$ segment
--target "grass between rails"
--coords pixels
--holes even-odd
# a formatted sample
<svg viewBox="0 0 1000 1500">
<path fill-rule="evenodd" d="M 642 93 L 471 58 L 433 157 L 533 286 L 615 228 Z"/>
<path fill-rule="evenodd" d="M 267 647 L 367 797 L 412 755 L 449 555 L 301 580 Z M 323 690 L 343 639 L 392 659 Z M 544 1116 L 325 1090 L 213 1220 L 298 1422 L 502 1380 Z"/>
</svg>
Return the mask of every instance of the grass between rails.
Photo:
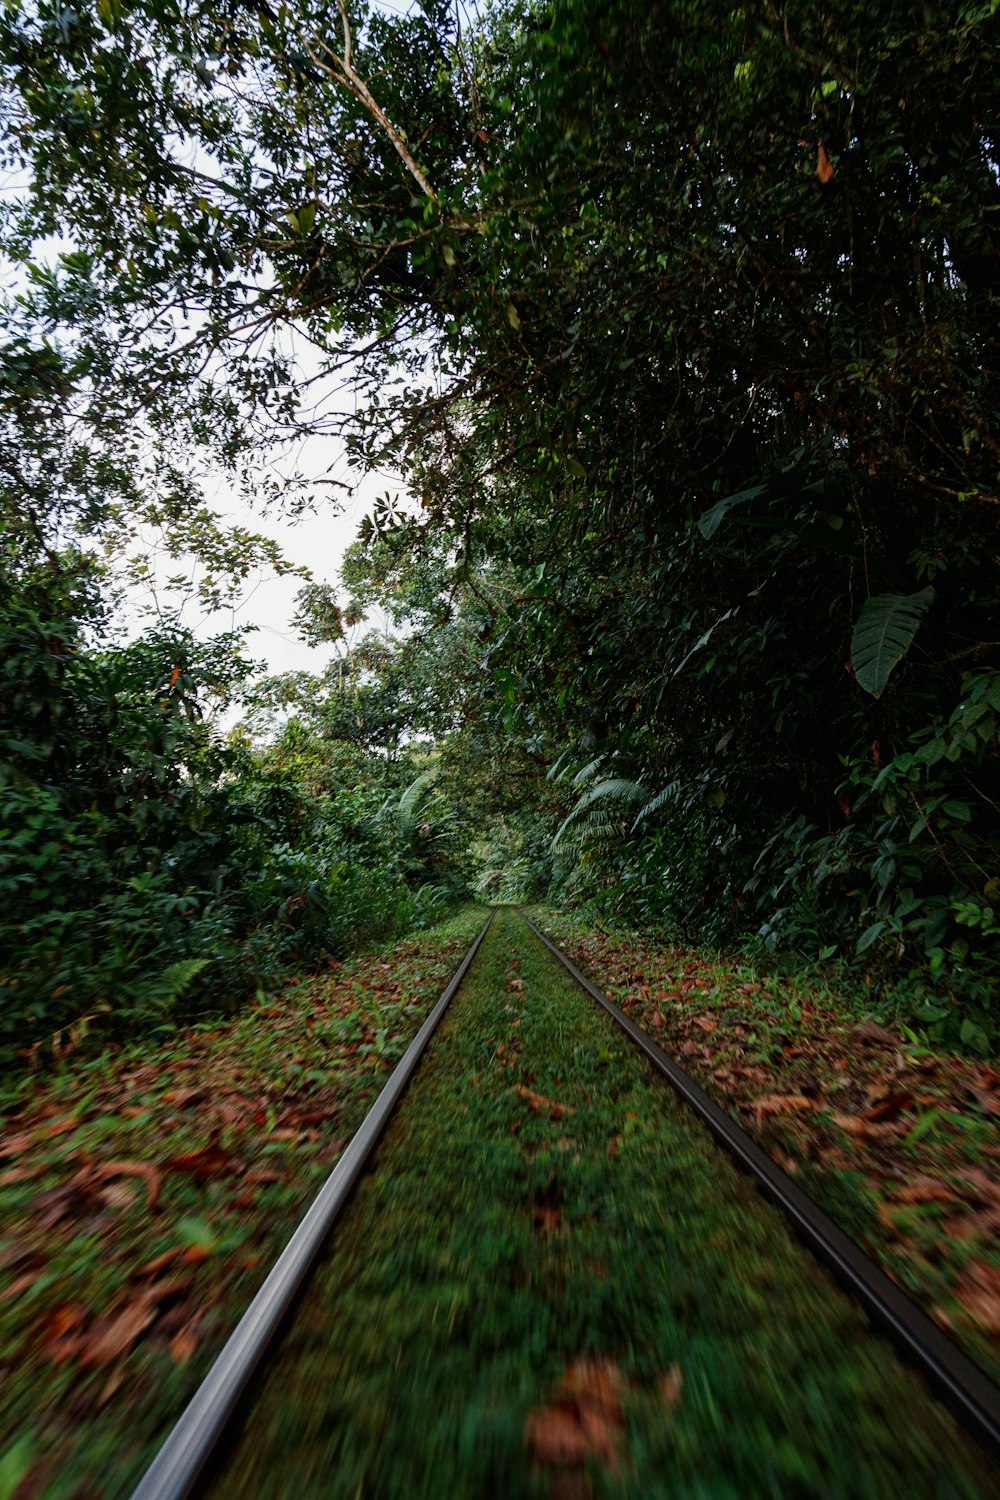
<svg viewBox="0 0 1000 1500">
<path fill-rule="evenodd" d="M 64 1500 L 126 1493 L 189 1398 L 390 1071 L 482 925 L 483 909 L 474 906 L 410 940 L 366 954 L 292 986 L 232 1019 L 176 1034 L 154 1048 L 147 1042 L 98 1059 L 70 1058 L 55 1075 L 28 1077 L 5 1090 L 0 1138 L 0 1500 Z"/>
<path fill-rule="evenodd" d="M 632 1018 L 658 1039 L 707 1090 L 736 1117 L 944 1328 L 958 1338 L 993 1378 L 1000 1381 L 1000 1075 L 993 1066 L 930 1050 L 869 1018 L 863 1001 L 839 994 L 808 977 L 764 976 L 742 961 L 715 957 L 633 933 L 603 931 L 561 913 L 541 909 L 531 916 Z"/>
<path fill-rule="evenodd" d="M 634 1496 L 649 1500 L 746 1500 L 750 1497 L 954 1497 L 998 1493 L 970 1443 L 789 1234 L 782 1220 L 734 1170 L 612 1023 L 562 972 L 515 914 L 499 916 L 396 1115 L 272 1364 L 250 1396 L 242 1422 L 207 1489 L 210 1500 L 361 1497 L 389 1500 Z"/>
</svg>

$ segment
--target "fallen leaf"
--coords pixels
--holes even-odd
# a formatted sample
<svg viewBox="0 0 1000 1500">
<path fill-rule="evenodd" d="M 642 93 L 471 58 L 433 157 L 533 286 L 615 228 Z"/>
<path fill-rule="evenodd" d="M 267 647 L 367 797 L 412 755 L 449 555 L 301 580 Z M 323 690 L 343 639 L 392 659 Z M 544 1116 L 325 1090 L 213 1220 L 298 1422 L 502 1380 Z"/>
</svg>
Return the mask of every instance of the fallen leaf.
<svg viewBox="0 0 1000 1500">
<path fill-rule="evenodd" d="M 0 1174 L 0 1186 L 7 1186 L 30 1180 L 43 1174 L 53 1165 L 49 1159 L 45 1159 L 10 1168 Z"/>
<path fill-rule="evenodd" d="M 562 1227 L 562 1217 L 560 1209 L 543 1206 L 536 1211 L 535 1218 L 535 1227 L 546 1236 L 553 1234 Z"/>
<path fill-rule="evenodd" d="M 1000 1269 L 981 1261 L 972 1263 L 967 1269 L 967 1275 L 957 1293 L 960 1302 L 973 1319 L 992 1334 L 1000 1334 Z"/>
<path fill-rule="evenodd" d="M 162 1184 L 162 1174 L 153 1163 L 125 1159 L 114 1161 L 91 1168 L 95 1182 L 119 1176 L 135 1176 L 145 1181 L 147 1192 L 147 1207 L 150 1211 L 156 1206 Z"/>
<path fill-rule="evenodd" d="M 570 1107 L 563 1103 L 549 1099 L 542 1095 L 521 1084 L 517 1084 L 514 1089 L 520 1097 L 524 1099 L 533 1113 L 539 1116 L 546 1115 L 553 1120 L 561 1120 L 565 1114 L 572 1111 Z"/>
<path fill-rule="evenodd" d="M 753 1102 L 753 1108 L 759 1123 L 764 1114 L 788 1113 L 812 1110 L 815 1106 L 815 1101 L 802 1094 L 780 1094 L 776 1093 L 757 1097 Z"/>
<path fill-rule="evenodd" d="M 156 1275 L 179 1256 L 185 1248 L 181 1245 L 175 1245 L 152 1259 L 140 1268 L 135 1274 L 138 1278 L 143 1279 Z"/>
<path fill-rule="evenodd" d="M 897 1045 L 898 1039 L 888 1030 L 872 1020 L 868 1020 L 854 1029 L 854 1036 L 863 1043 Z"/>
<path fill-rule="evenodd" d="M 213 1250 L 213 1245 L 189 1245 L 180 1258 L 186 1266 L 200 1266 L 210 1257 Z"/>
<path fill-rule="evenodd" d="M 875 1139 L 884 1137 L 887 1132 L 891 1134 L 891 1127 L 871 1122 L 858 1115 L 837 1112 L 833 1112 L 830 1117 L 832 1121 L 849 1134 L 864 1139 Z"/>
<path fill-rule="evenodd" d="M 863 1112 L 863 1117 L 870 1122 L 877 1122 L 894 1116 L 913 1105 L 914 1099 L 912 1092 L 906 1090 L 893 1092 Z"/>
<path fill-rule="evenodd" d="M 971 1195 L 977 1202 L 986 1203 L 1000 1203 L 1000 1178 L 977 1167 L 967 1167 L 961 1174 L 960 1180 L 972 1190 Z"/>
<path fill-rule="evenodd" d="M 180 1154 L 167 1159 L 163 1164 L 165 1170 L 182 1172 L 199 1180 L 206 1180 L 227 1170 L 231 1163 L 231 1154 L 219 1147 L 207 1146 L 198 1150 Z M 271 1139 L 296 1138 L 299 1132 L 294 1131 L 288 1132 L 274 1131 Z"/>
<path fill-rule="evenodd" d="M 156 1306 L 145 1298 L 139 1298 L 112 1317 L 97 1324 L 80 1349 L 80 1364 L 87 1369 L 100 1368 L 110 1363 L 129 1348 L 155 1320 L 157 1315 Z"/>
<path fill-rule="evenodd" d="M 947 1185 L 938 1179 L 923 1175 L 916 1175 L 891 1194 L 893 1201 L 902 1204 L 912 1204 L 936 1202 L 958 1202 L 957 1196 Z"/>
<path fill-rule="evenodd" d="M 1000 1095 L 992 1091 L 985 1090 L 970 1083 L 966 1085 L 968 1091 L 974 1098 L 984 1114 L 1000 1118 Z"/>
<path fill-rule="evenodd" d="M 576 1412 L 571 1405 L 561 1406 L 554 1404 L 529 1414 L 526 1422 L 525 1437 L 534 1462 L 540 1465 L 582 1465 L 586 1460 L 589 1450 L 589 1441 Z"/>
<path fill-rule="evenodd" d="M 1000 1209 L 994 1208 L 983 1211 L 950 1218 L 940 1223 L 940 1234 L 947 1239 L 965 1242 L 980 1237 L 992 1240 L 1000 1233 Z"/>
<path fill-rule="evenodd" d="M 202 1101 L 208 1097 L 208 1090 L 201 1087 L 181 1087 L 167 1090 L 162 1096 L 162 1101 L 180 1108 L 186 1107 Z"/>
<path fill-rule="evenodd" d="M 185 1364 L 196 1351 L 198 1342 L 196 1337 L 188 1326 L 178 1331 L 171 1340 L 168 1347 L 172 1360 L 177 1364 Z"/>
<path fill-rule="evenodd" d="M 552 1403 L 529 1414 L 524 1433 L 535 1464 L 581 1467 L 592 1457 L 596 1458 L 614 1473 L 619 1467 L 618 1446 L 623 1430 L 623 1402 L 622 1381 L 616 1366 L 609 1359 L 581 1358 L 568 1365 Z"/>
</svg>

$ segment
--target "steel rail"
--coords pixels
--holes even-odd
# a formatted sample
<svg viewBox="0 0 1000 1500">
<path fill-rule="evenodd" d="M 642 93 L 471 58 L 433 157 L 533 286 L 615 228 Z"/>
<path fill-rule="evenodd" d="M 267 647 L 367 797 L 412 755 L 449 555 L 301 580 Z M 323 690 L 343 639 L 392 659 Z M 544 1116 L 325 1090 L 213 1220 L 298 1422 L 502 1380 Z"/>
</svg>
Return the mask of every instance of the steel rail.
<svg viewBox="0 0 1000 1500">
<path fill-rule="evenodd" d="M 800 1237 L 860 1303 L 912 1365 L 926 1378 L 968 1431 L 984 1443 L 1000 1450 L 1000 1390 L 970 1357 L 961 1350 L 790 1177 L 708 1094 L 608 997 L 522 912 L 522 919 L 578 984 L 611 1015 L 734 1159 L 755 1178 L 759 1188 L 783 1210 Z"/>
<path fill-rule="evenodd" d="M 474 960 L 495 913 L 491 913 L 463 961 L 417 1033 L 206 1376 L 134 1490 L 130 1500 L 185 1500 L 196 1484 L 244 1390 L 282 1322 L 345 1203 L 360 1172 L 383 1131 L 440 1020 Z"/>
</svg>

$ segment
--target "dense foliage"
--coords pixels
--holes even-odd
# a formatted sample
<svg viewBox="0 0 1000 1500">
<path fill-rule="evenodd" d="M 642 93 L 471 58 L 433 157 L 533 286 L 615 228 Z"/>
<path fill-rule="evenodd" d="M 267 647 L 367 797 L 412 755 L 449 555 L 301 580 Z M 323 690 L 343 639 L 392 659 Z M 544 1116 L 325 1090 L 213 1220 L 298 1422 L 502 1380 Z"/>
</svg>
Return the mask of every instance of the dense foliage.
<svg viewBox="0 0 1000 1500">
<path fill-rule="evenodd" d="M 6 581 L 0 608 L 0 784 L 5 808 L 0 838 L 0 1055 L 58 1052 L 97 1026 L 103 1036 L 162 1024 L 177 1015 L 230 1004 L 291 969 L 427 920 L 461 888 L 428 811 L 417 824 L 422 789 L 409 760 L 390 764 L 357 732 L 319 731 L 290 717 L 259 750 L 244 736 L 222 737 L 209 717 L 246 682 L 252 667 L 233 636 L 202 643 L 181 629 L 151 631 L 123 646 L 97 645 L 86 617 L 86 578 Z"/>
<path fill-rule="evenodd" d="M 908 977 L 918 1018 L 982 1050 L 997 1032 L 1000 659 L 997 493 L 1000 269 L 998 12 L 985 0 L 944 8 L 881 0 L 869 7 L 691 0 L 498 6 L 470 34 L 440 0 L 402 17 L 289 3 L 243 8 L 114 2 L 84 14 L 45 4 L 9 6 L 0 25 L 11 159 L 32 181 L 7 218 L 7 251 L 29 263 L 40 236 L 72 233 L 74 252 L 30 273 L 11 318 L 23 353 L 16 388 L 37 405 L 65 382 L 107 494 L 124 492 L 114 454 L 124 389 L 139 393 L 149 482 L 181 529 L 196 500 L 176 472 L 176 434 L 242 472 L 250 435 L 340 429 L 359 463 L 395 462 L 422 503 L 418 522 L 387 498 L 368 526 L 369 559 L 348 582 L 391 604 L 432 654 L 388 695 L 407 704 L 394 743 L 427 731 L 429 694 L 451 758 L 525 769 L 520 789 L 495 785 L 484 804 L 498 838 L 476 856 L 487 887 L 506 889 L 504 869 L 639 920 L 672 920 L 713 939 L 755 935 L 772 949 L 859 959 L 875 983 Z M 309 378 L 294 379 L 281 326 L 309 337 Z M 359 410 L 313 399 L 351 371 Z M 109 518 L 76 508 L 84 530 Z"/>
</svg>

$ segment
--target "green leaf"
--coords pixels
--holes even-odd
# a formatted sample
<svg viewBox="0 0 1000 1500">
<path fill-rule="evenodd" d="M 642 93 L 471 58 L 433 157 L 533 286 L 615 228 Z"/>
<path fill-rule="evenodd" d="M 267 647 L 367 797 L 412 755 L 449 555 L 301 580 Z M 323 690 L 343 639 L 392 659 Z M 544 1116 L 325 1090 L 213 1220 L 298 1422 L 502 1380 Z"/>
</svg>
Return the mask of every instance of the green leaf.
<svg viewBox="0 0 1000 1500">
<path fill-rule="evenodd" d="M 886 921 L 878 921 L 865 930 L 859 939 L 856 946 L 855 954 L 861 954 L 872 946 L 886 926 Z"/>
<path fill-rule="evenodd" d="M 884 690 L 893 668 L 906 654 L 916 634 L 923 617 L 935 597 L 933 588 L 929 587 L 912 595 L 874 595 L 867 599 L 858 618 L 852 639 L 851 660 L 859 686 L 877 699 Z"/>
<path fill-rule="evenodd" d="M 701 515 L 698 521 L 699 530 L 707 540 L 712 537 L 727 514 L 733 507 L 763 494 L 770 487 L 766 482 L 725 497 Z"/>
</svg>

